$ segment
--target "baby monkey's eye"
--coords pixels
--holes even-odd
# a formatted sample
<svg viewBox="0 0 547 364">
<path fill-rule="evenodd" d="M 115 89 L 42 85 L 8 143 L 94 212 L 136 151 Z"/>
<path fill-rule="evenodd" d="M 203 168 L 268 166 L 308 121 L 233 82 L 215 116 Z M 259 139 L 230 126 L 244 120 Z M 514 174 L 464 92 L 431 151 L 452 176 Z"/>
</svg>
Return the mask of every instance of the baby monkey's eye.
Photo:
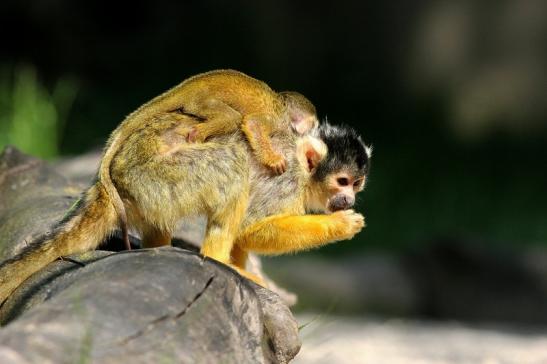
<svg viewBox="0 0 547 364">
<path fill-rule="evenodd" d="M 360 180 L 356 180 L 353 184 L 354 187 L 361 187 L 362 183 L 363 183 L 363 179 L 358 179 Z"/>
<path fill-rule="evenodd" d="M 347 178 L 341 177 L 343 178 L 338 178 L 337 181 L 338 185 L 343 186 L 347 186 L 349 185 L 349 181 L 348 178 Z"/>
</svg>

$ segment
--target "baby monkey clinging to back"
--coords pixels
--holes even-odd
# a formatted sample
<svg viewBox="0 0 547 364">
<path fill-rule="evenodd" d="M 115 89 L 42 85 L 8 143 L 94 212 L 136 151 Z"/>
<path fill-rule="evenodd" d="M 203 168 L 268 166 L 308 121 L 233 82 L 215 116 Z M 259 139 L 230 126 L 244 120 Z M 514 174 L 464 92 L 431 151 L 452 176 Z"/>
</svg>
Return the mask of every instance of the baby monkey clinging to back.
<svg viewBox="0 0 547 364">
<path fill-rule="evenodd" d="M 177 97 L 183 102 L 179 112 L 197 117 L 205 121 L 193 127 L 188 135 L 188 142 L 204 142 L 208 137 L 231 133 L 240 128 L 244 133 L 258 161 L 278 174 L 284 173 L 286 169 L 286 160 L 283 155 L 275 151 L 271 143 L 270 136 L 273 132 L 287 130 L 292 127 L 298 134 L 302 134 L 317 126 L 318 122 L 314 105 L 302 95 L 296 92 L 284 92 L 276 93 L 266 84 L 237 71 L 231 70 L 218 70 L 197 75 L 188 79 L 177 87 Z"/>
</svg>

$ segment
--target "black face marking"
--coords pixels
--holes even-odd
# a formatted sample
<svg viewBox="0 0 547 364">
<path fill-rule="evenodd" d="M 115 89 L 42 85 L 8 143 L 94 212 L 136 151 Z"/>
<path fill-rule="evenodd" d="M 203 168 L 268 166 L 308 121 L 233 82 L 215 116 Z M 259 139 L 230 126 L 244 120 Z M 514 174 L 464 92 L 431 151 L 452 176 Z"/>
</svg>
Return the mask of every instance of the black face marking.
<svg viewBox="0 0 547 364">
<path fill-rule="evenodd" d="M 331 125 L 326 122 L 321 124 L 316 132 L 318 136 L 327 146 L 328 150 L 327 155 L 319 164 L 313 176 L 315 180 L 322 181 L 330 174 L 345 170 L 353 174 L 355 178 L 359 178 L 368 174 L 370 163 L 366 146 L 356 131 L 352 128 L 346 125 Z"/>
</svg>

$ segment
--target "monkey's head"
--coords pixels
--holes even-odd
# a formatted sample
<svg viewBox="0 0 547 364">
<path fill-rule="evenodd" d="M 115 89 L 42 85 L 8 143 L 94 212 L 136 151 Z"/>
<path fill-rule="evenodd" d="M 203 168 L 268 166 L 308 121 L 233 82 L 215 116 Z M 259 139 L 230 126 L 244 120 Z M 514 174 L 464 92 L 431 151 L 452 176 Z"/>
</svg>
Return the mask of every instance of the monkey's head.
<svg viewBox="0 0 547 364">
<path fill-rule="evenodd" d="M 286 114 L 294 131 L 301 135 L 305 134 L 311 130 L 317 128 L 319 123 L 315 106 L 304 96 L 297 92 L 289 91 L 279 92 L 279 95 L 282 99 Z"/>
<path fill-rule="evenodd" d="M 371 148 L 366 145 L 354 129 L 344 125 L 331 125 L 325 122 L 312 132 L 312 136 L 307 139 L 314 140 L 315 145 L 311 143 L 305 144 L 303 154 L 307 156 L 306 160 L 311 176 L 310 184 L 307 193 L 307 208 L 312 211 L 321 212 L 333 212 L 348 209 L 354 205 L 356 194 L 364 189 L 370 166 Z M 321 148 L 316 145 L 322 143 Z"/>
</svg>

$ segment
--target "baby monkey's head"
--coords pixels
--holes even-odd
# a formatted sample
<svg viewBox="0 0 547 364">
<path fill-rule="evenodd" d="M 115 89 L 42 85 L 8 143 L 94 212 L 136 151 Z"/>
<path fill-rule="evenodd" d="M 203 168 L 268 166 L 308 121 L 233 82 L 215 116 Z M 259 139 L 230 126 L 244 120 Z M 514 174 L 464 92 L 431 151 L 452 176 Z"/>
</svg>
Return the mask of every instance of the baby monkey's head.
<svg viewBox="0 0 547 364">
<path fill-rule="evenodd" d="M 279 93 L 286 113 L 286 117 L 288 117 L 293 130 L 302 135 L 313 129 L 318 127 L 319 123 L 315 106 L 303 95 L 297 92 L 291 91 L 285 91 Z"/>
<path fill-rule="evenodd" d="M 370 166 L 371 148 L 366 145 L 354 129 L 345 125 L 330 125 L 327 121 L 312 131 L 310 137 L 304 137 L 304 153 L 307 157 L 308 170 L 312 173 L 307 195 L 307 206 L 309 210 L 319 212 L 333 212 L 351 208 L 355 202 L 355 195 L 364 189 Z"/>
</svg>

